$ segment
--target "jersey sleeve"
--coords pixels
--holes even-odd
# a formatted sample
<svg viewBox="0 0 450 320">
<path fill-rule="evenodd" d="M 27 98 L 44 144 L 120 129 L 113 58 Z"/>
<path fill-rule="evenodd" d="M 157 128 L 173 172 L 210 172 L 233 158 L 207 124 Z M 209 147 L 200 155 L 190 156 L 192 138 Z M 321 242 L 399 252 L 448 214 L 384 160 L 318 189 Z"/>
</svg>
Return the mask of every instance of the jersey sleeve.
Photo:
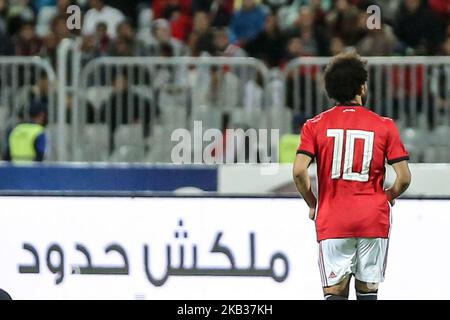
<svg viewBox="0 0 450 320">
<path fill-rule="evenodd" d="M 299 148 L 298 146 L 297 154 L 304 154 L 309 156 L 314 159 L 316 152 L 314 137 L 314 129 L 310 121 L 307 121 L 303 127 L 301 132 L 300 143 Z"/>
<path fill-rule="evenodd" d="M 405 160 L 409 160 L 409 155 L 404 145 L 401 140 L 399 132 L 396 125 L 392 120 L 389 130 L 388 134 L 387 149 L 386 156 L 388 164 L 392 165 L 393 164 Z"/>
</svg>

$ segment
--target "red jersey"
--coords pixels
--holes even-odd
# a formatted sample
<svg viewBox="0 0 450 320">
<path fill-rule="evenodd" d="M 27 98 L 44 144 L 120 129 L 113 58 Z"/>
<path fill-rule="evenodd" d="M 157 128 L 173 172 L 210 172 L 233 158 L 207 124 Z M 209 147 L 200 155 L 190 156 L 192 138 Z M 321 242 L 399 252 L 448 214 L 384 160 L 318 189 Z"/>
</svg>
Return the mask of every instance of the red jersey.
<svg viewBox="0 0 450 320">
<path fill-rule="evenodd" d="M 385 174 L 385 159 L 390 164 L 409 159 L 407 151 L 401 141 L 396 125 L 392 119 L 382 117 L 371 111 L 361 106 L 337 106 L 306 122 L 301 132 L 301 143 L 298 149 L 298 153 L 303 153 L 317 159 L 318 193 L 318 205 L 316 217 L 316 228 L 318 241 L 333 238 L 349 238 L 353 237 L 370 238 L 387 238 L 389 234 L 390 222 L 390 207 L 383 189 Z"/>
</svg>

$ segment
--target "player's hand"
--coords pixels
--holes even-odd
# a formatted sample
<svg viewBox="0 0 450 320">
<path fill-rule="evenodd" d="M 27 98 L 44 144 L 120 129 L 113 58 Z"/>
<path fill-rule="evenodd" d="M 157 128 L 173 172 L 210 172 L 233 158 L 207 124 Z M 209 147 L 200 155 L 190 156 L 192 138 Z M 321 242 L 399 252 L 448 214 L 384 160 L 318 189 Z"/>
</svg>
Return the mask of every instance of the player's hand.
<svg viewBox="0 0 450 320">
<path fill-rule="evenodd" d="M 396 205 L 395 204 L 395 200 L 394 196 L 390 190 L 388 189 L 386 189 L 385 192 L 387 199 L 391 205 L 392 206 Z"/>
<path fill-rule="evenodd" d="M 315 220 L 316 210 L 315 208 L 310 208 L 309 211 L 309 217 L 311 220 Z"/>
</svg>

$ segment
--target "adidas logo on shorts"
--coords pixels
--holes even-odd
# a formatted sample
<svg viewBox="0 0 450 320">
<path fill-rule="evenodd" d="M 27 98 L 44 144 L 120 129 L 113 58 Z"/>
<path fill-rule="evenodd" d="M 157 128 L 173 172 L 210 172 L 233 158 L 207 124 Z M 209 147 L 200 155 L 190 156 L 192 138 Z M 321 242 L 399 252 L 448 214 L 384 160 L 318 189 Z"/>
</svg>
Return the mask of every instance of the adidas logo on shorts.
<svg viewBox="0 0 450 320">
<path fill-rule="evenodd" d="M 338 276 L 332 271 L 328 277 L 330 279 L 336 278 Z"/>
</svg>

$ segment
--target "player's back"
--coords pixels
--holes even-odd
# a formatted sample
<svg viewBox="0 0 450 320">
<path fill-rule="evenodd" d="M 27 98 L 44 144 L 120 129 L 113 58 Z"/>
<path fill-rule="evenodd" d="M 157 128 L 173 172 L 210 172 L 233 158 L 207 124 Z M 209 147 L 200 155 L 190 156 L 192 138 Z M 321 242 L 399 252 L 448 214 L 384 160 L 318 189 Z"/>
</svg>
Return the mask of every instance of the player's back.
<svg viewBox="0 0 450 320">
<path fill-rule="evenodd" d="M 382 117 L 362 106 L 337 106 L 308 121 L 305 125 L 302 132 L 302 144 L 299 151 L 309 154 L 317 159 L 317 166 L 319 189 L 319 200 L 316 221 L 318 240 L 333 238 L 368 237 L 388 237 L 390 224 L 390 209 L 383 187 L 385 172 L 385 158 L 391 163 L 407 158 L 407 153 L 400 140 L 398 132 L 394 123 L 391 119 Z"/>
</svg>

